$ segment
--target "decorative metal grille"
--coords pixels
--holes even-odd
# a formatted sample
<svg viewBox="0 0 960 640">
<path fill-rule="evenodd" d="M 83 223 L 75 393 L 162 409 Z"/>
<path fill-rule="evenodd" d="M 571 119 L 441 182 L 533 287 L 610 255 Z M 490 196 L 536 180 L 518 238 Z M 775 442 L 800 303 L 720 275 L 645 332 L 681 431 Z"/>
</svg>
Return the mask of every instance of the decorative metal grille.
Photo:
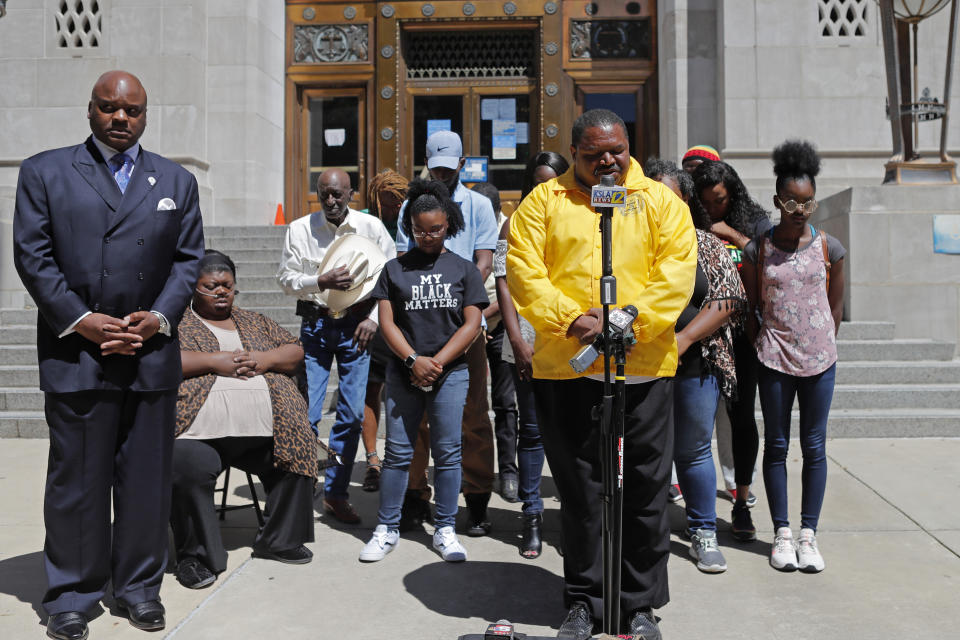
<svg viewBox="0 0 960 640">
<path fill-rule="evenodd" d="M 630 20 L 570 20 L 570 59 L 650 59 L 652 55 L 652 33 L 650 17 Z"/>
<path fill-rule="evenodd" d="M 407 67 L 407 77 L 411 79 L 434 78 L 480 78 L 533 77 L 536 67 L 536 33 L 531 30 L 479 30 L 473 31 L 438 32 L 408 32 L 404 34 L 403 51 Z"/>
<path fill-rule="evenodd" d="M 862 37 L 867 34 L 868 24 L 868 8 L 871 0 L 817 0 L 819 15 L 819 31 L 822 37 L 833 38 Z"/>
<path fill-rule="evenodd" d="M 296 25 L 294 36 L 294 63 L 302 63 L 366 62 L 369 58 L 368 45 L 369 40 L 368 25 L 344 24 L 340 25 Z"/>
<path fill-rule="evenodd" d="M 101 42 L 102 14 L 100 3 L 96 0 L 61 0 L 56 5 L 54 14 L 57 46 L 61 48 L 92 48 L 99 47 Z"/>
</svg>

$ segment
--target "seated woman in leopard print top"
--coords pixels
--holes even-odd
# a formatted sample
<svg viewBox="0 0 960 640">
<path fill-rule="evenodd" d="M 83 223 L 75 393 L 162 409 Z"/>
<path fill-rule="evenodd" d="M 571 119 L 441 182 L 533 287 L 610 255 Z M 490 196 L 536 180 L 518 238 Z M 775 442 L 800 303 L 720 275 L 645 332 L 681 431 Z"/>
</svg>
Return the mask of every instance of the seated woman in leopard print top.
<svg viewBox="0 0 960 640">
<path fill-rule="evenodd" d="M 305 402 L 291 377 L 302 364 L 305 353 L 295 338 L 266 316 L 234 307 L 236 268 L 228 256 L 209 249 L 200 263 L 200 273 L 193 300 L 179 326 L 184 381 L 178 391 L 176 439 L 174 443 L 171 522 L 177 556 L 176 577 L 185 587 L 197 589 L 212 584 L 217 574 L 225 570 L 227 556 L 220 534 L 213 499 L 216 478 L 230 466 L 258 475 L 267 493 L 264 526 L 253 543 L 253 556 L 291 563 L 308 563 L 313 555 L 303 544 L 314 540 L 312 499 L 317 467 L 317 440 L 310 427 Z"/>
</svg>

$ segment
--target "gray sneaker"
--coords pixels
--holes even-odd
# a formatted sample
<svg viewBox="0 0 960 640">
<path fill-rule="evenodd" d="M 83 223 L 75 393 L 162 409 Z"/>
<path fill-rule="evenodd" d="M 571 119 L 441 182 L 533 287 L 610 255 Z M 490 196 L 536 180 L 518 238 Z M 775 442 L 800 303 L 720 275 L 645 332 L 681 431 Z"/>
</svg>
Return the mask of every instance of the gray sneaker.
<svg viewBox="0 0 960 640">
<path fill-rule="evenodd" d="M 690 556 L 697 560 L 697 568 L 703 572 L 710 573 L 718 573 L 726 571 L 727 567 L 724 556 L 719 550 L 715 531 L 704 529 L 692 530 L 691 543 L 689 551 Z"/>
</svg>

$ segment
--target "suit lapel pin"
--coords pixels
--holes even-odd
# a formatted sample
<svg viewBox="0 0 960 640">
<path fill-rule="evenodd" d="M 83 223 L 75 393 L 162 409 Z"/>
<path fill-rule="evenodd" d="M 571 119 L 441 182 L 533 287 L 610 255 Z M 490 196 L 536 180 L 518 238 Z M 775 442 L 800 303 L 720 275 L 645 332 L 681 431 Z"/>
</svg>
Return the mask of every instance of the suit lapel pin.
<svg viewBox="0 0 960 640">
<path fill-rule="evenodd" d="M 148 182 L 151 187 L 155 184 L 156 180 L 153 176 L 147 178 Z"/>
</svg>

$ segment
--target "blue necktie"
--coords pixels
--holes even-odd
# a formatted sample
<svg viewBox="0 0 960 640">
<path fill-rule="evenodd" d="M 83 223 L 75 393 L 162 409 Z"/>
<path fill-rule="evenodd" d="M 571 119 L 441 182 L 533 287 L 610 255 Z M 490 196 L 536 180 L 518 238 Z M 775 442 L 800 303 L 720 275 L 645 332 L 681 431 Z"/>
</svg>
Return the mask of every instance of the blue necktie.
<svg viewBox="0 0 960 640">
<path fill-rule="evenodd" d="M 109 164 L 113 172 L 115 180 L 121 192 L 124 193 L 128 185 L 133 167 L 133 162 L 131 158 L 124 153 L 118 153 L 110 159 Z"/>
</svg>

